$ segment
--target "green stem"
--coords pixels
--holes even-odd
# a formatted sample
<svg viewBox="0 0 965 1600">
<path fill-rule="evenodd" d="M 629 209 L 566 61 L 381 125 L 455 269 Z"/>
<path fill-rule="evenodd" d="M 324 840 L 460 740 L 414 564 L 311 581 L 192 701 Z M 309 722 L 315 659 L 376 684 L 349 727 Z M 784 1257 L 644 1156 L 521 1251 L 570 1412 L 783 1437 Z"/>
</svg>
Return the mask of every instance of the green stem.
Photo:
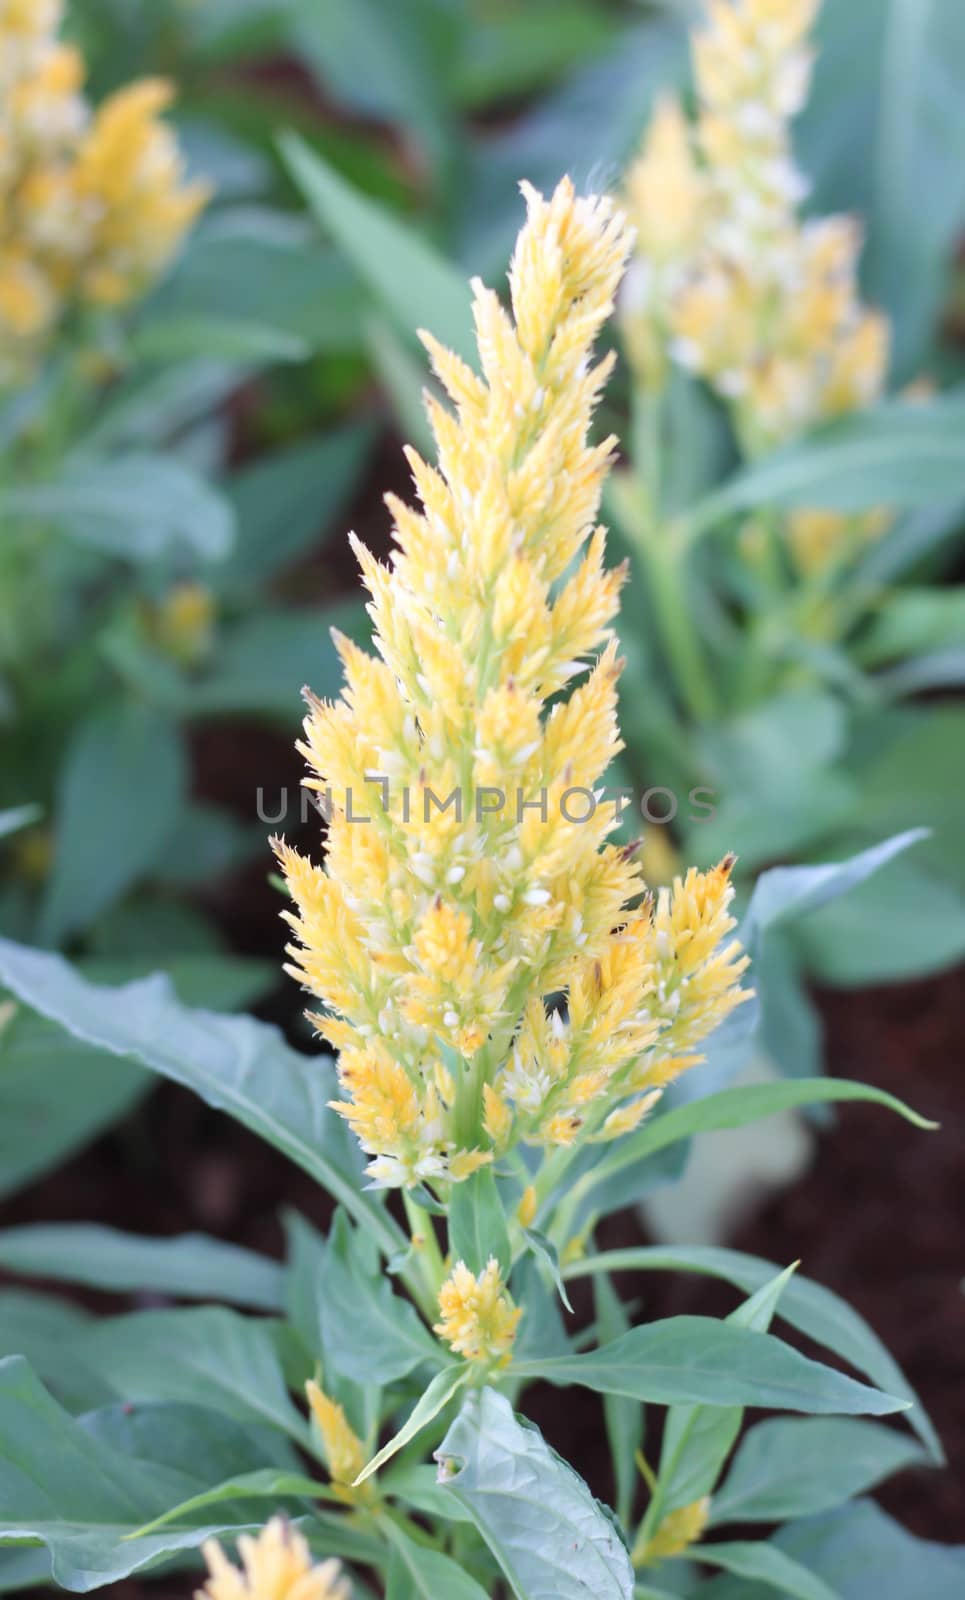
<svg viewBox="0 0 965 1600">
<path fill-rule="evenodd" d="M 403 1190 L 403 1201 L 411 1236 L 415 1274 L 407 1274 L 406 1280 L 423 1313 L 431 1324 L 437 1315 L 439 1291 L 445 1276 L 445 1267 L 432 1219 L 407 1190 Z"/>
</svg>

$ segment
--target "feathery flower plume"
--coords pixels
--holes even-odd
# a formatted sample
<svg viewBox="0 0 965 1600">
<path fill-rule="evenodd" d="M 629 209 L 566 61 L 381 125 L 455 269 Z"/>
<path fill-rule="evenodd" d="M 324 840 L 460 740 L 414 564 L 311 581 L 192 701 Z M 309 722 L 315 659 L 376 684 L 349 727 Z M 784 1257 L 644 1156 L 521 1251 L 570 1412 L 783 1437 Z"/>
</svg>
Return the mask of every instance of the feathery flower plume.
<svg viewBox="0 0 965 1600">
<path fill-rule="evenodd" d="M 350 1600 L 351 1585 L 334 1558 L 313 1567 L 309 1546 L 304 1537 L 281 1517 L 274 1517 L 256 1538 L 243 1534 L 237 1539 L 242 1568 L 234 1567 L 217 1540 L 204 1542 L 202 1550 L 210 1575 L 203 1588 L 196 1592 L 196 1600 Z"/>
<path fill-rule="evenodd" d="M 166 266 L 208 196 L 204 185 L 183 183 L 183 166 L 174 136 L 159 118 L 173 96 L 169 85 L 152 79 L 134 83 L 112 95 L 93 113 L 83 93 L 85 66 L 78 50 L 58 40 L 63 11 L 59 0 L 0 0 L 0 385 L 23 380 L 29 374 L 59 323 L 72 309 L 89 304 L 120 305 L 144 291 Z"/>
<path fill-rule="evenodd" d="M 856 281 L 862 233 L 853 219 L 837 216 L 801 222 L 797 210 L 808 186 L 793 162 L 789 122 L 806 101 L 813 57 L 808 37 L 821 0 L 709 0 L 707 24 L 691 42 L 700 110 L 696 127 L 689 136 L 680 108 L 663 106 L 627 179 L 630 210 L 640 232 L 641 271 L 659 292 L 627 299 L 627 348 L 645 381 L 653 381 L 655 368 L 640 359 L 638 351 L 668 346 L 679 364 L 704 376 L 731 407 L 743 446 L 751 455 L 781 442 L 818 420 L 869 405 L 882 392 L 888 360 L 889 330 L 886 318 L 862 306 Z M 673 185 L 681 196 L 675 211 L 688 219 L 669 255 L 647 214 L 656 197 Z"/>
<path fill-rule="evenodd" d="M 337 637 L 347 685 L 335 705 L 310 698 L 302 751 L 329 812 L 328 859 L 322 868 L 275 840 L 295 909 L 285 913 L 295 932 L 290 970 L 327 1008 L 312 1020 L 339 1055 L 339 1110 L 371 1157 L 371 1180 L 396 1187 L 458 1182 L 520 1139 L 548 1147 L 615 1133 L 646 1112 L 658 1088 L 694 1059 L 694 1046 L 739 1000 L 743 957 L 716 945 L 730 931 L 728 863 L 629 913 L 644 888 L 634 852 L 607 842 L 618 816 L 598 785 L 620 743 L 616 714 L 617 653 L 611 630 L 624 571 L 604 567 L 604 531 L 594 523 L 614 440 L 587 443 L 588 425 L 611 361 L 591 364 L 590 349 L 611 308 L 629 243 L 622 216 L 607 199 L 578 198 L 566 179 L 548 201 L 524 185 L 528 214 L 510 269 L 511 318 L 492 291 L 473 284 L 481 377 L 429 336 L 422 336 L 455 409 L 427 400 L 438 448 L 438 469 L 408 451 L 422 511 L 389 497 L 398 548 L 389 571 L 355 542 L 370 595 L 378 657 Z M 606 1118 L 626 1103 L 636 1108 L 607 1131 Z"/>
<path fill-rule="evenodd" d="M 522 1309 L 515 1306 L 502 1281 L 497 1261 L 491 1257 L 478 1279 L 461 1260 L 457 1263 L 440 1290 L 439 1303 L 441 1318 L 434 1331 L 458 1354 L 469 1360 L 503 1366 L 508 1363 Z"/>
</svg>

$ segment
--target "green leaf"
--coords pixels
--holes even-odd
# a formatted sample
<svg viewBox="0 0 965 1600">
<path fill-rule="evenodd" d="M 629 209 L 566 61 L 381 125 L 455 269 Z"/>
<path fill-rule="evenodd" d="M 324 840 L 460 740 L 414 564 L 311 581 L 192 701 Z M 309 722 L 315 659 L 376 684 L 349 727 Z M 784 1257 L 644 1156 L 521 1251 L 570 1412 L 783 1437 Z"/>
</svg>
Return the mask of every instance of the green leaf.
<svg viewBox="0 0 965 1600">
<path fill-rule="evenodd" d="M 326 1107 L 335 1087 L 331 1069 L 323 1058 L 306 1058 L 288 1048 L 278 1030 L 247 1017 L 229 1017 L 181 1006 L 167 980 L 158 976 L 116 988 L 100 988 L 86 982 L 61 958 L 0 939 L 0 979 L 23 1000 L 85 1042 L 130 1059 L 199 1093 L 210 1105 L 226 1111 L 283 1152 L 312 1175 L 364 1225 L 389 1258 L 405 1247 L 405 1236 L 372 1193 L 358 1191 L 360 1160 L 356 1145 L 339 1118 Z"/>
<path fill-rule="evenodd" d="M 281 1471 L 272 1466 L 236 1476 L 177 1504 L 128 1537 L 144 1537 L 173 1522 L 182 1521 L 189 1515 L 210 1505 L 249 1499 L 293 1497 L 308 1497 L 313 1500 L 328 1498 L 331 1493 L 322 1484 L 301 1474 Z"/>
<path fill-rule="evenodd" d="M 523 1228 L 523 1234 L 526 1242 L 533 1254 L 547 1267 L 566 1310 L 572 1313 L 573 1309 L 568 1297 L 561 1273 L 558 1252 L 554 1243 L 543 1232 L 530 1228 Z"/>
<path fill-rule="evenodd" d="M 187 777 L 183 746 L 176 726 L 153 709 L 136 702 L 119 702 L 93 711 L 76 729 L 59 776 L 56 812 L 56 855 L 41 916 L 42 938 L 53 944 L 86 927 L 155 864 L 169 837 L 172 822 L 183 800 Z"/>
<path fill-rule="evenodd" d="M 761 1083 L 725 1089 L 701 1099 L 690 1101 L 653 1117 L 636 1132 L 614 1144 L 602 1161 L 591 1171 L 590 1179 L 594 1188 L 622 1170 L 633 1167 L 664 1148 L 699 1133 L 741 1127 L 784 1110 L 826 1103 L 860 1101 L 878 1104 L 898 1113 L 919 1129 L 932 1129 L 937 1125 L 928 1121 L 896 1098 L 870 1085 L 828 1078 Z"/>
<path fill-rule="evenodd" d="M 191 319 L 213 317 L 255 322 L 306 344 L 312 351 L 357 352 L 361 347 L 361 317 L 364 299 L 344 261 L 317 243 L 312 226 L 290 213 L 246 205 L 212 212 L 191 235 L 175 270 L 151 297 L 152 315 L 159 317 Z M 290 96 L 276 112 L 282 119 L 290 108 Z M 244 272 L 237 271 L 239 260 L 244 260 Z M 276 108 L 271 106 L 274 133 Z"/>
<path fill-rule="evenodd" d="M 674 1407 L 667 1412 L 661 1450 L 659 1487 L 648 1510 L 648 1521 L 654 1531 L 666 1513 L 688 1505 L 711 1492 L 742 1426 L 744 1412 L 742 1407 Z M 794 1269 L 789 1268 L 775 1276 L 726 1319 L 731 1325 L 766 1333 L 780 1298 Z"/>
<path fill-rule="evenodd" d="M 90 1321 L 89 1313 L 49 1295 L 8 1288 L 0 1292 L 0 1357 L 19 1355 L 24 1357 L 59 1402 L 74 1413 L 85 1412 L 114 1401 L 116 1396 L 105 1376 L 85 1367 L 72 1348 L 75 1337 Z M 72 1349 L 69 1361 L 64 1360 L 64 1349 Z"/>
<path fill-rule="evenodd" d="M 162 1239 L 143 1237 L 91 1224 L 40 1224 L 0 1230 L 0 1266 L 18 1274 L 119 1292 L 141 1291 L 193 1299 L 218 1299 L 258 1309 L 278 1310 L 281 1299 L 282 1272 L 278 1264 L 247 1249 L 199 1234 Z"/>
<path fill-rule="evenodd" d="M 610 1514 L 594 1499 L 583 1480 L 551 1450 L 535 1427 L 518 1419 L 504 1396 L 488 1388 L 469 1394 L 436 1455 L 444 1488 L 465 1508 L 500 1565 L 518 1600 L 586 1600 L 632 1600 L 633 1576 L 628 1554 Z"/>
<path fill-rule="evenodd" d="M 791 1557 L 801 1562 L 834 1588 L 840 1600 L 907 1600 L 908 1595 L 930 1600 L 958 1600 L 965 1589 L 965 1547 L 939 1544 L 914 1537 L 870 1501 L 860 1501 L 823 1516 L 794 1524 L 779 1533 L 776 1543 Z M 741 1590 L 738 1600 L 744 1600 L 745 1590 Z"/>
<path fill-rule="evenodd" d="M 508 1274 L 512 1255 L 505 1215 L 491 1168 L 487 1166 L 479 1169 L 463 1182 L 453 1186 L 449 1208 L 449 1247 L 453 1262 L 462 1261 L 477 1276 L 484 1270 L 490 1258 L 495 1258 L 504 1277 Z"/>
<path fill-rule="evenodd" d="M 679 1316 L 640 1326 L 603 1348 L 581 1355 L 560 1356 L 513 1364 L 514 1375 L 531 1380 L 541 1379 L 563 1387 L 571 1383 L 631 1399 L 665 1405 L 761 1406 L 824 1414 L 887 1414 L 907 1409 L 909 1402 L 850 1379 L 833 1369 L 804 1357 L 776 1337 L 705 1317 Z"/>
<path fill-rule="evenodd" d="M 714 1497 L 711 1519 L 714 1524 L 733 1522 L 773 1522 L 821 1513 L 874 1487 L 877 1483 L 910 1465 L 921 1465 L 927 1458 L 914 1440 L 888 1427 L 856 1419 L 805 1419 L 793 1420 L 777 1419 L 761 1422 L 744 1437 L 722 1489 Z"/>
<path fill-rule="evenodd" d="M 409 1539 L 395 1524 L 387 1520 L 384 1524 L 386 1533 L 392 1544 L 392 1552 L 387 1577 L 386 1600 L 443 1600 L 486 1600 L 485 1592 L 476 1581 L 449 1557 Z"/>
<path fill-rule="evenodd" d="M 927 830 L 912 828 L 844 860 L 825 864 L 774 868 L 760 876 L 739 934 L 743 943 L 748 946 L 761 932 L 801 918 L 854 890 L 902 853 L 926 838 Z"/>
<path fill-rule="evenodd" d="M 925 977 L 955 965 L 965 954 L 965 893 L 948 875 L 926 870 L 916 862 L 898 860 L 873 881 L 863 884 L 855 893 L 808 918 L 794 929 L 793 940 L 798 958 L 815 980 L 833 987 L 847 988 Z"/>
<path fill-rule="evenodd" d="M 371 636 L 362 602 L 348 601 L 325 611 L 303 608 L 261 610 L 226 629 L 209 673 L 187 683 L 179 703 L 185 713 L 194 717 L 254 713 L 283 718 L 287 728 L 301 708 L 301 691 L 307 682 L 319 696 L 335 696 L 341 688 L 342 668 L 329 632 L 334 624 L 349 635 L 362 632 L 367 642 Z M 267 789 L 268 816 L 277 790 Z"/>
<path fill-rule="evenodd" d="M 367 423 L 349 423 L 319 436 L 284 447 L 233 474 L 225 488 L 237 520 L 237 535 L 233 551 L 212 576 L 219 589 L 255 588 L 306 551 L 339 518 L 359 482 L 374 441 L 374 429 Z"/>
<path fill-rule="evenodd" d="M 152 1086 L 150 1076 L 131 1063 L 88 1046 L 45 1019 L 20 1008 L 3 1029 L 0 1046 L 0 1197 L 7 1196 L 84 1145 L 100 1131 L 125 1116 Z"/>
<path fill-rule="evenodd" d="M 871 299 L 891 311 L 894 322 L 894 360 L 900 374 L 914 375 L 922 348 L 934 337 L 948 283 L 949 267 L 957 239 L 955 220 L 965 206 L 965 182 L 952 152 L 963 144 L 965 124 L 957 65 L 965 58 L 965 17 L 955 0 L 888 0 L 871 44 L 881 51 L 873 184 L 865 272 Z"/>
<path fill-rule="evenodd" d="M 435 449 L 434 435 L 425 410 L 424 399 L 427 388 L 431 388 L 423 363 L 411 352 L 411 346 L 400 337 L 395 327 L 386 317 L 375 313 L 366 319 L 365 330 L 366 346 L 379 381 L 393 407 L 398 431 L 407 440 L 427 459 L 431 459 Z"/>
<path fill-rule="evenodd" d="M 293 363 L 304 361 L 310 353 L 310 346 L 296 335 L 268 324 L 229 316 L 185 316 L 153 317 L 142 322 L 132 339 L 132 353 L 140 360 L 148 362 L 181 362 L 201 357 L 256 364 Z"/>
<path fill-rule="evenodd" d="M 206 561 L 217 561 L 229 552 L 234 538 L 234 519 L 224 498 L 189 467 L 170 456 L 134 452 L 108 459 L 82 455 L 65 462 L 56 478 L 43 483 L 0 491 L 0 514 L 52 522 L 68 537 L 107 554 L 133 562 L 153 562 L 178 549 Z"/>
<path fill-rule="evenodd" d="M 745 1578 L 764 1582 L 784 1595 L 793 1596 L 797 1600 L 840 1600 L 838 1593 L 774 1545 L 761 1542 L 735 1541 L 726 1543 L 714 1542 L 701 1546 L 701 1560 Z"/>
<path fill-rule="evenodd" d="M 782 1292 L 780 1316 L 801 1332 L 830 1349 L 880 1386 L 900 1396 L 913 1405 L 907 1420 L 926 1445 L 933 1460 L 941 1463 L 944 1458 L 938 1437 L 922 1406 L 898 1365 L 870 1327 L 845 1301 L 824 1287 L 797 1273 Z M 691 1271 L 723 1279 L 746 1293 L 753 1293 L 771 1281 L 776 1268 L 764 1259 L 731 1250 L 708 1246 L 681 1246 L 671 1248 L 645 1247 L 611 1251 L 569 1264 L 565 1271 L 567 1279 L 600 1272 L 635 1271 Z"/>
<path fill-rule="evenodd" d="M 206 1474 L 225 1475 L 233 1458 L 237 1470 L 245 1471 L 258 1448 L 250 1434 L 228 1419 L 199 1408 L 144 1407 L 131 1417 L 115 1407 L 77 1422 L 58 1406 L 20 1356 L 0 1361 L 0 1545 L 34 1543 L 47 1547 L 54 1582 L 79 1593 L 120 1580 L 172 1550 L 197 1548 L 207 1537 L 238 1527 L 238 1517 L 175 1528 L 143 1541 L 125 1537 L 195 1487 L 204 1489 Z"/>
<path fill-rule="evenodd" d="M 420 1319 L 413 1305 L 394 1293 L 389 1280 L 376 1264 L 371 1270 L 363 1258 L 361 1237 L 341 1212 L 336 1217 L 323 1258 L 322 1273 L 317 1290 L 323 1345 L 328 1360 L 341 1375 L 366 1385 L 384 1385 L 398 1380 L 426 1361 L 438 1366 L 445 1360 L 442 1349 Z"/>
<path fill-rule="evenodd" d="M 936 650 L 965 647 L 965 589 L 906 588 L 884 596 L 869 626 L 858 641 L 857 654 L 861 665 L 872 668 L 891 661 Z"/>
<path fill-rule="evenodd" d="M 281 138 L 281 150 L 292 175 L 322 226 L 330 232 L 370 289 L 408 338 L 414 329 L 426 328 L 469 363 L 476 364 L 470 290 L 462 275 L 421 238 L 377 203 L 355 190 L 297 135 L 289 133 Z"/>
<path fill-rule="evenodd" d="M 14 808 L 0 811 L 0 838 L 8 836 L 36 822 L 42 816 L 42 809 L 33 803 Z"/>
<path fill-rule="evenodd" d="M 959 444 L 965 420 L 965 399 L 960 390 L 922 405 L 898 400 L 830 424 L 748 466 L 684 517 L 685 537 L 694 538 L 733 515 L 762 506 L 775 508 L 818 507 L 850 512 L 878 507 L 909 508 L 955 499 L 965 493 L 965 464 Z"/>
<path fill-rule="evenodd" d="M 275 1342 L 276 1325 L 270 1321 L 250 1319 L 223 1308 L 207 1307 L 137 1312 L 92 1323 L 76 1339 L 81 1360 L 109 1374 L 112 1387 L 126 1399 L 134 1401 L 170 1400 L 185 1403 L 214 1405 L 238 1421 L 268 1423 L 304 1446 L 309 1437 L 307 1424 L 289 1399 Z"/>
<path fill-rule="evenodd" d="M 434 1420 L 458 1391 L 470 1379 L 471 1373 L 469 1366 L 449 1365 L 435 1375 L 415 1405 L 401 1428 L 369 1462 L 355 1483 L 361 1484 L 382 1467 Z"/>
</svg>

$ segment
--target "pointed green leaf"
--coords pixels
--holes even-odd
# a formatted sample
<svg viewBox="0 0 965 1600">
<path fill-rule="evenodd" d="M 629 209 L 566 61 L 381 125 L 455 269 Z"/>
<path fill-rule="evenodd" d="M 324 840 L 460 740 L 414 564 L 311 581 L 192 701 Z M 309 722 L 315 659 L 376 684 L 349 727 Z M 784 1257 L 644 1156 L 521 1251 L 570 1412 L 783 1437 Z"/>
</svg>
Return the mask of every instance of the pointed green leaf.
<svg viewBox="0 0 965 1600">
<path fill-rule="evenodd" d="M 413 329 L 426 328 L 469 363 L 476 363 L 470 290 L 461 273 L 399 219 L 352 187 L 298 136 L 289 132 L 280 140 L 282 153 L 293 176 L 321 224 L 333 237 L 407 337 Z"/>
<path fill-rule="evenodd" d="M 906 1409 L 908 1402 L 853 1380 L 820 1363 L 809 1360 L 777 1338 L 705 1317 L 679 1316 L 637 1327 L 605 1347 L 582 1355 L 558 1356 L 513 1365 L 513 1374 L 533 1380 L 542 1379 L 561 1387 L 574 1383 L 602 1392 L 665 1405 L 688 1404 L 764 1406 L 809 1412 L 883 1415 Z"/>
<path fill-rule="evenodd" d="M 795 1600 L 841 1600 L 839 1593 L 771 1543 L 737 1541 L 726 1543 L 711 1543 L 700 1546 L 701 1560 L 747 1579 L 759 1581 Z"/>
<path fill-rule="evenodd" d="M 325 1249 L 318 1289 L 318 1304 L 324 1348 L 328 1360 L 340 1374 L 363 1384 L 385 1385 L 406 1376 L 417 1366 L 427 1361 L 439 1367 L 445 1362 L 445 1354 L 410 1302 L 397 1295 L 376 1262 L 370 1267 L 362 1254 L 361 1237 L 342 1212 L 338 1213 Z"/>
<path fill-rule="evenodd" d="M 859 1314 L 833 1292 L 797 1273 L 782 1293 L 779 1316 L 803 1333 L 830 1349 L 882 1387 L 911 1403 L 908 1421 L 926 1445 L 933 1460 L 943 1462 L 941 1443 L 915 1392 L 882 1342 Z M 691 1271 L 728 1281 L 746 1293 L 756 1292 L 773 1278 L 775 1266 L 761 1258 L 714 1246 L 638 1247 L 608 1252 L 574 1262 L 565 1269 L 567 1279 L 600 1272 L 635 1271 Z"/>
<path fill-rule="evenodd" d="M 469 1367 L 452 1365 L 437 1373 L 415 1405 L 402 1427 L 372 1459 L 355 1481 L 359 1485 L 376 1472 L 436 1417 L 471 1376 Z"/>
<path fill-rule="evenodd" d="M 385 1531 L 392 1544 L 392 1553 L 387 1576 L 386 1600 L 458 1600 L 486 1600 L 486 1593 L 474 1579 L 446 1555 L 416 1543 L 391 1522 L 385 1521 Z"/>
<path fill-rule="evenodd" d="M 508 1273 L 512 1255 L 504 1212 L 491 1168 L 487 1166 L 480 1169 L 463 1182 L 453 1186 L 449 1208 L 449 1237 L 450 1253 L 454 1262 L 461 1260 L 477 1276 L 484 1270 L 490 1257 L 495 1258 L 504 1276 Z"/>
</svg>

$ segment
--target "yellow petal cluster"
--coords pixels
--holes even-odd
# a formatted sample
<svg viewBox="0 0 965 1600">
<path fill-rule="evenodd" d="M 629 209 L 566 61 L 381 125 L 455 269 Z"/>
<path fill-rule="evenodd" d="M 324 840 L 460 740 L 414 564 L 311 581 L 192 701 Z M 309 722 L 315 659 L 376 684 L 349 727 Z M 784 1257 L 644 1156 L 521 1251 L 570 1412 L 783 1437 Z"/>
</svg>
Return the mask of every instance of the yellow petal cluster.
<svg viewBox="0 0 965 1600">
<path fill-rule="evenodd" d="M 93 111 L 83 93 L 85 66 L 78 50 L 61 42 L 62 0 L 0 0 L 0 385 L 15 382 L 27 375 L 56 327 L 71 310 L 90 304 L 120 304 L 143 292 L 166 265 L 207 197 L 202 185 L 184 183 L 177 141 L 159 116 L 173 97 L 169 84 L 154 80 L 135 83 L 117 92 Z"/>
<path fill-rule="evenodd" d="M 333 1558 L 313 1567 L 309 1546 L 304 1537 L 281 1517 L 274 1517 L 256 1538 L 243 1534 L 238 1538 L 238 1550 L 242 1563 L 241 1569 L 230 1562 L 220 1544 L 212 1539 L 201 1547 L 210 1574 L 204 1587 L 196 1592 L 196 1600 L 351 1600 L 351 1583 L 341 1573 L 340 1563 Z"/>
<path fill-rule="evenodd" d="M 886 319 L 862 306 L 856 279 L 861 233 L 851 218 L 833 217 L 802 222 L 797 211 L 807 188 L 790 151 L 790 120 L 806 101 L 812 62 L 809 36 L 820 0 L 709 0 L 707 24 L 692 40 L 699 109 L 696 127 L 686 134 L 682 112 L 663 107 L 626 182 L 641 241 L 641 260 L 651 279 L 659 271 L 659 300 L 628 304 L 626 320 L 630 354 L 666 339 L 677 362 L 706 378 L 731 407 L 742 443 L 750 454 L 772 447 L 820 419 L 869 405 L 882 391 L 888 362 L 889 330 Z M 688 218 L 669 259 L 663 244 L 664 227 L 645 213 L 675 186 L 680 198 L 669 214 Z"/>
<path fill-rule="evenodd" d="M 291 971 L 326 1008 L 312 1020 L 338 1052 L 342 1098 L 335 1104 L 371 1157 L 369 1176 L 382 1186 L 456 1183 L 520 1139 L 548 1147 L 599 1134 L 608 1115 L 624 1107 L 608 1138 L 647 1110 L 646 1094 L 688 1063 L 695 1041 L 738 1000 L 739 960 L 718 965 L 709 953 L 676 972 L 664 946 L 662 899 L 627 910 L 645 891 L 635 853 L 609 842 L 619 811 L 600 783 L 620 743 L 616 714 L 617 654 L 611 631 L 623 572 L 604 566 L 604 532 L 594 524 L 613 442 L 588 443 L 589 422 L 610 361 L 592 364 L 590 349 L 611 307 L 629 243 L 622 217 L 607 200 L 579 198 L 566 179 L 548 200 L 524 186 L 528 215 L 509 271 L 512 316 L 482 284 L 474 284 L 480 374 L 425 336 L 453 409 L 428 401 L 440 459 L 437 468 L 408 452 L 422 510 L 390 497 L 397 547 L 390 570 L 356 544 L 370 596 L 378 656 L 337 637 L 346 687 L 334 705 L 310 699 L 302 750 L 328 819 L 327 861 L 319 867 L 278 840 L 275 847 L 291 893 Z M 692 877 L 669 902 L 668 917 L 687 903 L 714 945 L 726 930 L 720 912 L 730 890 L 724 874 Z"/>
<path fill-rule="evenodd" d="M 491 1257 L 483 1271 L 477 1278 L 461 1260 L 456 1265 L 439 1292 L 440 1321 L 434 1331 L 458 1354 L 469 1360 L 504 1365 L 509 1361 L 522 1309 L 515 1306 L 502 1281 L 498 1263 Z"/>
</svg>

